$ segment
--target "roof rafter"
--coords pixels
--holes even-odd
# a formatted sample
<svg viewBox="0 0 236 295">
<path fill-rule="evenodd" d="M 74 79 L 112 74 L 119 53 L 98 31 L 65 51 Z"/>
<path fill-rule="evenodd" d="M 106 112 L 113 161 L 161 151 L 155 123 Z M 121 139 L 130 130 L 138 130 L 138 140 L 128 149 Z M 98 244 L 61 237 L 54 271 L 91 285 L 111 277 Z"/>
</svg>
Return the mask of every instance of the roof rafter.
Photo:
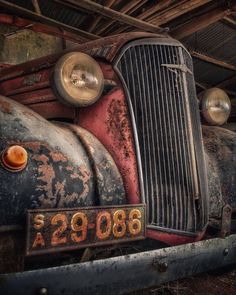
<svg viewBox="0 0 236 295">
<path fill-rule="evenodd" d="M 234 71 L 236 71 L 236 65 L 230 64 L 224 61 L 216 59 L 212 57 L 205 54 L 199 53 L 195 51 L 191 50 L 190 49 L 190 54 L 194 57 L 204 61 L 207 62 L 211 63 L 224 68 Z"/>
<path fill-rule="evenodd" d="M 74 0 L 68 0 L 63 2 L 64 6 L 68 4 L 73 5 L 76 10 L 76 8 L 78 9 L 82 8 L 87 10 L 91 12 L 98 13 L 104 16 L 105 17 L 110 18 L 119 22 L 138 28 L 142 30 L 148 31 L 156 33 L 159 33 L 163 31 L 163 29 L 156 25 L 149 23 L 146 22 L 117 11 L 107 7 L 105 7 L 95 2 L 88 0 L 82 0 L 78 1 Z"/>
<path fill-rule="evenodd" d="M 38 14 L 30 10 L 29 10 L 17 5 L 4 0 L 0 0 L 0 7 L 2 7 L 6 8 L 11 11 L 23 14 L 27 17 L 33 18 L 35 20 L 54 26 L 62 28 L 68 31 L 79 35 L 85 39 L 86 40 L 93 40 L 99 38 L 99 36 L 92 34 L 80 29 L 70 26 L 60 22 L 48 17 L 41 15 L 43 14 Z"/>
<path fill-rule="evenodd" d="M 217 9 L 211 11 L 200 16 L 194 18 L 190 21 L 171 31 L 171 35 L 178 39 L 181 39 L 207 27 L 213 23 L 214 23 L 220 20 L 229 15 L 230 15 L 231 11 L 228 9 L 221 8 L 217 8 Z"/>
</svg>

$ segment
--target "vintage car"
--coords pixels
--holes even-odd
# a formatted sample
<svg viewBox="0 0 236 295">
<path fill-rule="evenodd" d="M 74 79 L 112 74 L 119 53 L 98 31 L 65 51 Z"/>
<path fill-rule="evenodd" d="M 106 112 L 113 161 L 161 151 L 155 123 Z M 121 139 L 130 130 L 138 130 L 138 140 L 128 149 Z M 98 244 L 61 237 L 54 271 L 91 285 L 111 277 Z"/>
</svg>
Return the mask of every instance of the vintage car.
<svg viewBox="0 0 236 295">
<path fill-rule="evenodd" d="M 197 100 L 191 56 L 181 43 L 167 35 L 134 32 L 95 40 L 79 45 L 74 44 L 63 51 L 58 49 L 59 39 L 48 39 L 46 48 L 44 34 L 32 32 L 23 38 L 17 33 L 13 42 L 2 46 L 0 78 L 0 145 L 1 155 L 0 176 L 1 182 L 0 205 L 0 289 L 6 294 L 49 294 L 70 294 L 84 288 L 79 294 L 93 293 L 96 288 L 98 294 L 112 294 L 109 290 L 129 290 L 176 278 L 178 273 L 184 275 L 208 269 L 213 260 L 216 267 L 235 262 L 235 254 L 230 254 L 235 247 L 235 235 L 227 237 L 233 230 L 231 223 L 236 207 L 236 136 L 234 132 L 221 127 L 228 119 L 230 111 L 230 99 L 221 89 L 211 89 L 205 92 Z M 3 27 L 9 34 L 24 21 L 5 15 L 0 18 Z M 187 243 L 191 245 L 166 248 L 167 246 L 183 245 Z M 162 276 L 156 278 L 157 269 Z M 169 267 L 173 275 L 167 275 Z M 172 264 L 167 258 L 172 257 Z M 40 25 L 34 27 L 39 31 Z"/>
</svg>

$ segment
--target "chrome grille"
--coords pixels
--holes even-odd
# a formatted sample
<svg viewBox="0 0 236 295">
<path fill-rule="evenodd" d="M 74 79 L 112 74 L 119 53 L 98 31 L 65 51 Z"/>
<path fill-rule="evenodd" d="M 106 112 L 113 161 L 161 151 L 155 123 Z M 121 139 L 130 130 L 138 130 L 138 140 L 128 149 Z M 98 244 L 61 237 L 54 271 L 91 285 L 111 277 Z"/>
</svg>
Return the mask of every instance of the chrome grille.
<svg viewBox="0 0 236 295">
<path fill-rule="evenodd" d="M 190 96 L 189 87 L 194 87 L 191 69 L 187 68 L 191 60 L 189 56 L 186 64 L 186 55 L 183 54 L 184 50 L 179 43 L 173 44 L 139 41 L 129 45 L 122 52 L 115 65 L 121 77 L 127 88 L 127 95 L 130 100 L 130 110 L 134 117 L 134 127 L 137 131 L 141 160 L 141 167 L 143 176 L 144 196 L 147 204 L 149 224 L 153 227 L 159 227 L 188 232 L 195 232 L 206 224 L 206 215 L 201 213 L 205 205 L 207 193 L 205 180 L 200 178 L 204 178 L 205 174 L 199 117 L 196 105 L 196 94 Z"/>
</svg>

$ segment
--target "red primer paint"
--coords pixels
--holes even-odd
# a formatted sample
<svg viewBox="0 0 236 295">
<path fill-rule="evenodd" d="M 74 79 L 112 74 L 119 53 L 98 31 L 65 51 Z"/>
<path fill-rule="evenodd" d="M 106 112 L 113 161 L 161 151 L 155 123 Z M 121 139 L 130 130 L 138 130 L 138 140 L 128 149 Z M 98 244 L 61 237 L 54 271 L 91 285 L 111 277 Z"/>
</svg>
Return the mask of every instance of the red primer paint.
<svg viewBox="0 0 236 295">
<path fill-rule="evenodd" d="M 98 102 L 91 106 L 80 110 L 78 118 L 80 126 L 86 129 L 95 135 L 103 144 L 112 156 L 122 176 L 126 192 L 128 203 L 133 204 L 141 203 L 139 190 L 138 175 L 135 150 L 133 139 L 133 135 L 125 96 L 122 89 L 117 87 L 105 96 L 99 99 Z"/>
<path fill-rule="evenodd" d="M 159 231 L 155 230 L 147 229 L 146 234 L 147 237 L 153 239 L 160 241 L 171 246 L 178 245 L 195 242 L 199 241 L 203 238 L 205 231 L 199 233 L 194 237 L 180 235 L 169 233 Z"/>
</svg>

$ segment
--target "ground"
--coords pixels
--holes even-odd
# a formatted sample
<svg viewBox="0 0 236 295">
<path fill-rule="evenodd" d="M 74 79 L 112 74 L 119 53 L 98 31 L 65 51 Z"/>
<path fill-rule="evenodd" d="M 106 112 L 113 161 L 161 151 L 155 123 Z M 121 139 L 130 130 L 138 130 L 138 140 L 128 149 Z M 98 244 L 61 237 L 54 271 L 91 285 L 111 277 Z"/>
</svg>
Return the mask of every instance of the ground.
<svg viewBox="0 0 236 295">
<path fill-rule="evenodd" d="M 157 287 L 150 288 L 149 290 L 134 292 L 125 295 L 236 295 L 236 267 L 225 270 L 222 274 L 222 271 L 201 274 L 187 279 L 184 279 L 173 282 Z"/>
</svg>

